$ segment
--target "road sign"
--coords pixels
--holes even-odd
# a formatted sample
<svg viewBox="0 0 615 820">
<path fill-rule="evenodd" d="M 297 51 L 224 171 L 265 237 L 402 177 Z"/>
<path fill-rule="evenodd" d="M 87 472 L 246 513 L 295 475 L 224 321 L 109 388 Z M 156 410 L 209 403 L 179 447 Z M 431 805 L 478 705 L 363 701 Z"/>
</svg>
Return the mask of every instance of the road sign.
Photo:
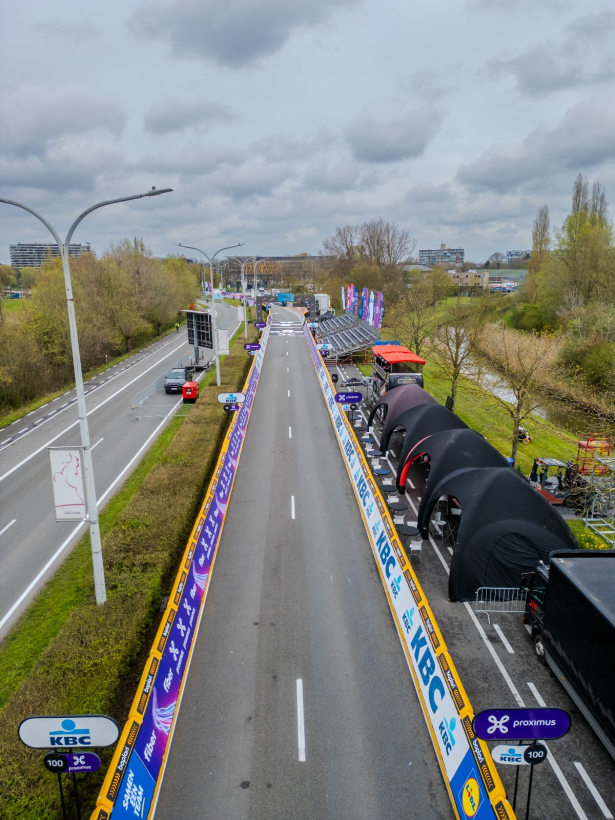
<svg viewBox="0 0 615 820">
<path fill-rule="evenodd" d="M 313 329 L 318 327 L 318 324 L 314 322 L 308 322 L 307 325 L 308 328 Z"/>
<path fill-rule="evenodd" d="M 247 343 L 243 345 L 243 346 L 246 351 L 257 351 L 261 348 L 260 344 L 256 343 Z"/>
<path fill-rule="evenodd" d="M 31 748 L 54 748 L 52 749 L 83 747 L 105 747 L 115 744 L 119 736 L 119 728 L 114 719 L 104 715 L 62 715 L 58 716 L 37 716 L 24 719 L 18 727 L 18 734 L 21 741 Z"/>
<path fill-rule="evenodd" d="M 235 393 L 232 392 L 228 393 L 220 393 L 217 397 L 217 401 L 222 404 L 226 404 L 233 403 L 242 404 L 245 400 L 245 395 L 239 392 Z"/>
<path fill-rule="evenodd" d="M 223 409 L 228 412 L 234 412 L 240 410 L 241 405 L 237 403 L 229 403 L 224 405 Z"/>
<path fill-rule="evenodd" d="M 66 772 L 68 766 L 68 762 L 65 755 L 53 751 L 46 754 L 43 760 L 44 766 L 50 771 L 54 773 Z"/>
<path fill-rule="evenodd" d="M 341 392 L 336 394 L 335 395 L 335 401 L 340 404 L 359 403 L 363 400 L 363 396 L 359 393 L 349 392 Z"/>
<path fill-rule="evenodd" d="M 186 311 L 188 336 L 189 344 L 211 349 L 213 348 L 212 325 L 212 318 L 210 314 L 200 311 L 191 311 Z"/>
<path fill-rule="evenodd" d="M 523 755 L 526 764 L 537 765 L 547 760 L 548 753 L 547 747 L 539 743 L 534 743 L 526 748 Z"/>
<path fill-rule="evenodd" d="M 492 709 L 483 711 L 476 715 L 473 722 L 474 730 L 480 739 L 487 740 L 501 740 L 516 739 L 523 740 L 555 739 L 561 737 L 567 733 L 570 727 L 570 716 L 565 710 L 554 708 L 512 708 L 508 709 Z"/>
<path fill-rule="evenodd" d="M 316 345 L 317 350 L 322 351 L 326 351 L 333 350 L 333 344 L 323 343 L 321 344 Z"/>
<path fill-rule="evenodd" d="M 266 326 L 266 322 L 259 321 L 255 321 L 254 324 L 255 328 L 259 329 L 260 330 L 264 329 Z"/>
<path fill-rule="evenodd" d="M 528 765 L 523 756 L 524 751 L 531 747 L 527 746 L 513 745 L 500 745 L 491 750 L 491 754 L 494 762 L 507 765 Z"/>
</svg>

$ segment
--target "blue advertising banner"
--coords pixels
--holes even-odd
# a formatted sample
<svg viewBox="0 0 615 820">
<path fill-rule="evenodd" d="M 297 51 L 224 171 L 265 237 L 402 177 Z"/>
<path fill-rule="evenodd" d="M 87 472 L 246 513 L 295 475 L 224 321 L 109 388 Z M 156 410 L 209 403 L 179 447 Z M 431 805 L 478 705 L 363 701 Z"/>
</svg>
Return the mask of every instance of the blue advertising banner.
<svg viewBox="0 0 615 820">
<path fill-rule="evenodd" d="M 269 325 L 263 334 L 262 341 L 244 388 L 245 400 L 238 406 L 221 451 L 205 500 L 198 517 L 179 572 L 131 712 L 131 717 L 125 727 L 92 817 L 132 818 L 149 816 L 163 773 L 189 662 L 207 592 L 210 575 L 215 558 L 264 357 L 270 330 Z"/>
<path fill-rule="evenodd" d="M 456 815 L 460 818 L 511 820 L 515 817 L 498 774 L 491 762 L 487 748 L 474 731 L 472 723 L 473 712 L 428 602 L 406 556 L 384 501 L 352 428 L 337 402 L 333 383 L 309 332 L 305 330 L 305 336 L 361 513 L 374 556 L 412 675 L 413 680 Z"/>
</svg>

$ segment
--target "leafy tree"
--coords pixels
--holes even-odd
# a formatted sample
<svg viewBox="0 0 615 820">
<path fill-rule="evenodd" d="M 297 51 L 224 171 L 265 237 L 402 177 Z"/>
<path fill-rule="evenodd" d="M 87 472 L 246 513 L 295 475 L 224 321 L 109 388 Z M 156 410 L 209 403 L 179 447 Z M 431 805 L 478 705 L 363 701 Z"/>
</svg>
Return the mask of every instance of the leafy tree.
<svg viewBox="0 0 615 820">
<path fill-rule="evenodd" d="M 3 288 L 10 287 L 14 286 L 15 282 L 15 272 L 11 266 L 5 265 L 0 265 L 0 284 Z"/>
</svg>

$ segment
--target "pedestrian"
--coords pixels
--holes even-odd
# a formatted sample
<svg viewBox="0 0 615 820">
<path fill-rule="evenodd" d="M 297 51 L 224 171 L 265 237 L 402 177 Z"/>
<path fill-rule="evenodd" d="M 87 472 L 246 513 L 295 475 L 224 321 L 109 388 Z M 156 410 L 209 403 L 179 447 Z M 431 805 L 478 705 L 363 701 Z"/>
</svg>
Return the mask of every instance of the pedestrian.
<svg viewBox="0 0 615 820">
<path fill-rule="evenodd" d="M 179 322 L 176 322 L 175 326 L 176 332 L 176 333 L 179 332 L 180 326 Z"/>
</svg>

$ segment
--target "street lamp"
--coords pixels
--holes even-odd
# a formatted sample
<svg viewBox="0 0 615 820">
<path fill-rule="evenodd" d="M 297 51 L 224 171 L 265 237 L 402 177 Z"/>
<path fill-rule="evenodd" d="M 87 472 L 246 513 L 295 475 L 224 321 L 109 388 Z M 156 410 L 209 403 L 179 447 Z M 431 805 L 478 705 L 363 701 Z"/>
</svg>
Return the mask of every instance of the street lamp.
<svg viewBox="0 0 615 820">
<path fill-rule="evenodd" d="M 247 311 L 246 300 L 245 277 L 245 265 L 249 264 L 250 260 L 247 260 L 242 263 L 238 257 L 228 257 L 229 259 L 233 259 L 239 262 L 241 267 L 242 298 L 243 302 L 244 316 L 244 336 L 247 340 Z"/>
<path fill-rule="evenodd" d="M 254 289 L 255 311 L 256 309 L 257 285 L 257 267 L 259 262 L 269 261 L 270 258 L 267 257 L 263 258 L 258 258 L 253 256 L 254 280 Z"/>
<path fill-rule="evenodd" d="M 218 353 L 218 345 L 216 325 L 215 321 L 214 292 L 213 267 L 213 261 L 218 254 L 224 250 L 239 247 L 246 243 L 239 243 L 232 246 L 227 246 L 219 249 L 211 257 L 202 250 L 192 246 L 188 246 L 178 243 L 178 247 L 194 250 L 203 254 L 209 262 L 210 272 L 210 281 L 212 301 L 212 305 L 211 309 L 212 315 L 212 328 L 213 348 L 216 370 L 217 386 L 220 386 L 220 371 Z"/>
<path fill-rule="evenodd" d="M 91 450 L 76 320 L 69 263 L 69 248 L 74 231 L 82 220 L 93 211 L 105 206 L 147 197 L 157 196 L 173 190 L 153 188 L 146 193 L 101 202 L 82 212 L 72 224 L 63 243 L 53 226 L 42 216 L 31 208 L 21 203 L 0 197 L 0 202 L 20 208 L 30 213 L 42 222 L 52 235 L 61 253 L 67 304 L 71 345 L 76 388 L 78 412 L 83 453 L 83 472 L 91 545 L 96 602 L 100 605 L 105 603 L 106 595 L 104 571 Z"/>
</svg>

